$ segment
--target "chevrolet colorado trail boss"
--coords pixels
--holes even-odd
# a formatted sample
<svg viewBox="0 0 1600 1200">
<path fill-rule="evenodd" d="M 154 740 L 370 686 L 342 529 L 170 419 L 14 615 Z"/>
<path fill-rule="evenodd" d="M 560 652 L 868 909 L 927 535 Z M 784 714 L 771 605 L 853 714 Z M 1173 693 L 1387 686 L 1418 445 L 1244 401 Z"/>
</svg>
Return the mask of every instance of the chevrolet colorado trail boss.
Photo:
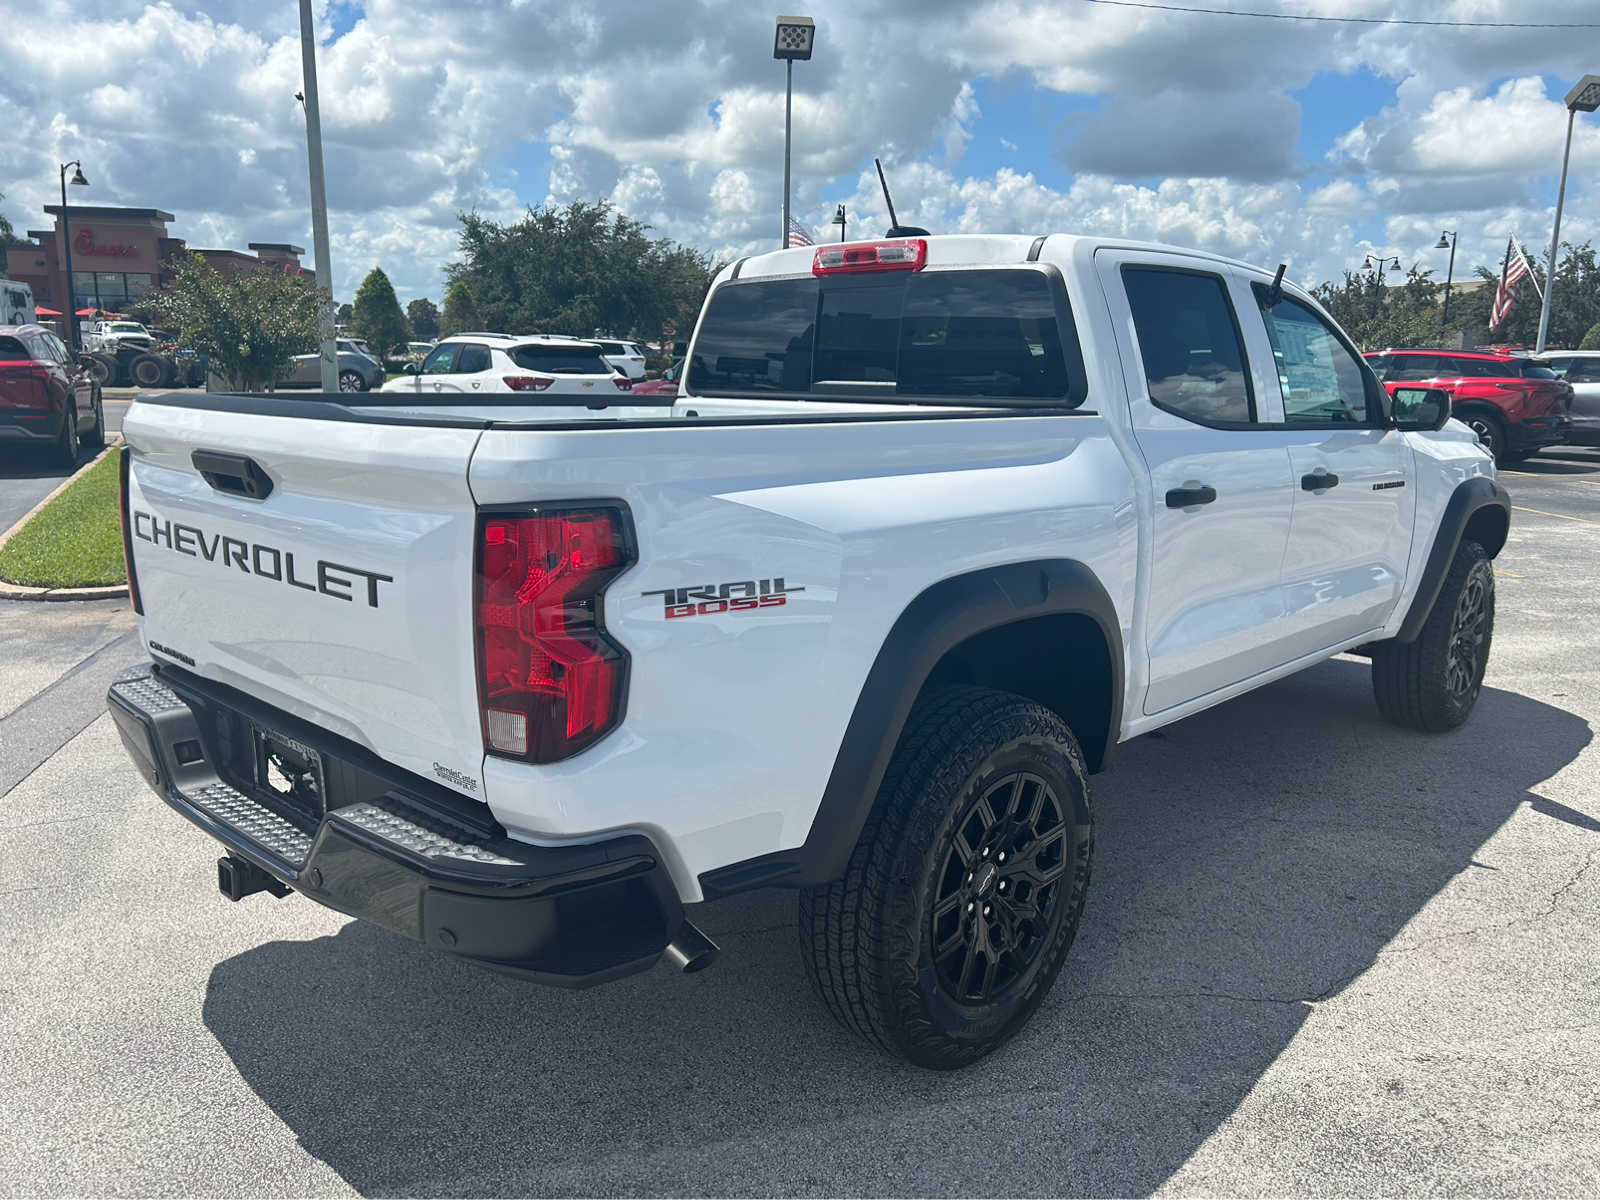
<svg viewBox="0 0 1600 1200">
<path fill-rule="evenodd" d="M 130 587 L 151 661 L 115 682 L 108 702 L 132 758 L 162 799 L 225 846 L 218 873 L 225 895 L 296 892 L 444 951 L 544 983 L 589 985 L 668 961 L 695 971 L 717 952 L 686 916 L 694 904 L 769 885 L 799 888 L 800 950 L 823 1000 L 840 1021 L 883 1049 L 936 1069 L 971 1063 L 1019 1029 L 1062 968 L 1086 898 L 1093 841 L 1088 780 L 1123 742 L 1347 650 L 1370 656 L 1378 708 L 1402 726 L 1443 732 L 1465 721 L 1480 691 L 1495 615 L 1492 560 L 1507 539 L 1510 506 L 1490 458 L 1435 389 L 1386 389 L 1315 300 L 1273 274 L 1202 253 L 1116 240 L 1054 235 L 899 238 L 774 252 L 734 263 L 713 281 L 676 397 L 504 394 L 285 397 L 181 394 L 138 398 L 125 417 L 122 487 Z"/>
</svg>

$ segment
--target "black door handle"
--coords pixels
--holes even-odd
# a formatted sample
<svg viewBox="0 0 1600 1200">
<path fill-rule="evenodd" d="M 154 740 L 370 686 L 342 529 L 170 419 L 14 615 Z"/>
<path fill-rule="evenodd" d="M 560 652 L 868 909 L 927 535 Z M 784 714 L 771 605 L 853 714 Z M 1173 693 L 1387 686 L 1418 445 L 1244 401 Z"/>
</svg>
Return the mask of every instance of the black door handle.
<svg viewBox="0 0 1600 1200">
<path fill-rule="evenodd" d="M 1167 506 L 1171 508 L 1184 508 L 1209 504 L 1217 500 L 1217 491 L 1209 485 L 1201 485 L 1191 488 L 1176 488 L 1168 490 L 1165 497 Z"/>
<path fill-rule="evenodd" d="M 196 469 L 213 489 L 257 500 L 264 500 L 273 489 L 272 480 L 255 461 L 245 456 L 196 449 L 190 457 Z"/>
<path fill-rule="evenodd" d="M 1303 474 L 1301 481 L 1301 488 L 1306 491 L 1316 491 L 1323 490 L 1338 486 L 1339 478 L 1336 474 L 1325 472 Z"/>
</svg>

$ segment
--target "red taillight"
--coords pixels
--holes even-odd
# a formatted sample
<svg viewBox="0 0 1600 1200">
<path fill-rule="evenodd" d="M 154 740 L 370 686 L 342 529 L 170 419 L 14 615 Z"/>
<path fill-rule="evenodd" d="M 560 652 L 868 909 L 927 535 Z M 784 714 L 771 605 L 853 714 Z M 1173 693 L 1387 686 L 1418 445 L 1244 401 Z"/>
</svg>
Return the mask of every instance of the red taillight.
<svg viewBox="0 0 1600 1200">
<path fill-rule="evenodd" d="M 633 386 L 631 380 L 625 377 L 614 377 L 613 382 L 617 389 L 621 391 L 631 391 Z"/>
<path fill-rule="evenodd" d="M 503 382 L 513 391 L 542 391 L 552 386 L 555 381 L 553 378 L 540 376 L 508 376 L 503 378 Z"/>
<path fill-rule="evenodd" d="M 132 524 L 130 506 L 131 449 L 125 444 L 120 451 L 119 470 L 119 500 L 126 573 L 130 598 L 135 612 L 143 616 L 143 609 L 136 576 L 132 544 Z"/>
<path fill-rule="evenodd" d="M 636 560 L 627 516 L 620 507 L 586 506 L 569 508 L 540 508 L 527 513 L 480 515 L 475 617 L 481 710 L 487 751 L 535 762 L 552 762 L 569 757 L 601 738 L 620 722 L 626 693 L 628 656 L 605 632 L 602 595 L 607 584 Z"/>
<path fill-rule="evenodd" d="M 818 247 L 814 257 L 813 276 L 894 270 L 921 270 L 927 263 L 927 240 L 918 238 Z"/>
</svg>

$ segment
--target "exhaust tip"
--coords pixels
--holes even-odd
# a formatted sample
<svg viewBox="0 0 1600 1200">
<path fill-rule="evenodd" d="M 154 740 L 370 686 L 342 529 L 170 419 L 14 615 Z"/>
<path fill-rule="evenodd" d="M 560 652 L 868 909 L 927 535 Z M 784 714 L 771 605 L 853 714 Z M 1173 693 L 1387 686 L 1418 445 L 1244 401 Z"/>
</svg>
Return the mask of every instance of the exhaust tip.
<svg viewBox="0 0 1600 1200">
<path fill-rule="evenodd" d="M 712 965 L 720 954 L 720 948 L 689 921 L 685 920 L 676 935 L 666 947 L 664 953 L 668 962 L 684 974 L 696 973 Z"/>
</svg>

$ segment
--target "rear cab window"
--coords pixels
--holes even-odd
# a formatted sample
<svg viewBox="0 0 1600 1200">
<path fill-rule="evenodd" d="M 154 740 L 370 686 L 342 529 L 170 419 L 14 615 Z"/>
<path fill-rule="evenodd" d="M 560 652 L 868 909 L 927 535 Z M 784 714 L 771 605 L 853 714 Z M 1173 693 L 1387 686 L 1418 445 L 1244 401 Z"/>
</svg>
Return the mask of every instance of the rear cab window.
<svg viewBox="0 0 1600 1200">
<path fill-rule="evenodd" d="M 1151 402 L 1161 409 L 1203 425 L 1229 427 L 1254 423 L 1256 415 L 1241 331 L 1223 278 L 1210 272 L 1167 267 L 1130 264 L 1123 267 L 1122 273 Z"/>
<path fill-rule="evenodd" d="M 558 375 L 611 375 L 613 370 L 602 358 L 603 347 L 593 348 L 551 345 L 520 345 L 507 349 L 508 356 L 522 369 Z"/>
<path fill-rule="evenodd" d="M 965 268 L 723 282 L 712 297 L 688 361 L 688 391 L 700 396 L 766 396 L 774 398 L 844 398 L 893 403 L 998 401 L 1056 407 L 1081 405 L 1087 391 L 1081 358 L 1061 278 L 1051 270 L 1028 268 Z"/>
</svg>

